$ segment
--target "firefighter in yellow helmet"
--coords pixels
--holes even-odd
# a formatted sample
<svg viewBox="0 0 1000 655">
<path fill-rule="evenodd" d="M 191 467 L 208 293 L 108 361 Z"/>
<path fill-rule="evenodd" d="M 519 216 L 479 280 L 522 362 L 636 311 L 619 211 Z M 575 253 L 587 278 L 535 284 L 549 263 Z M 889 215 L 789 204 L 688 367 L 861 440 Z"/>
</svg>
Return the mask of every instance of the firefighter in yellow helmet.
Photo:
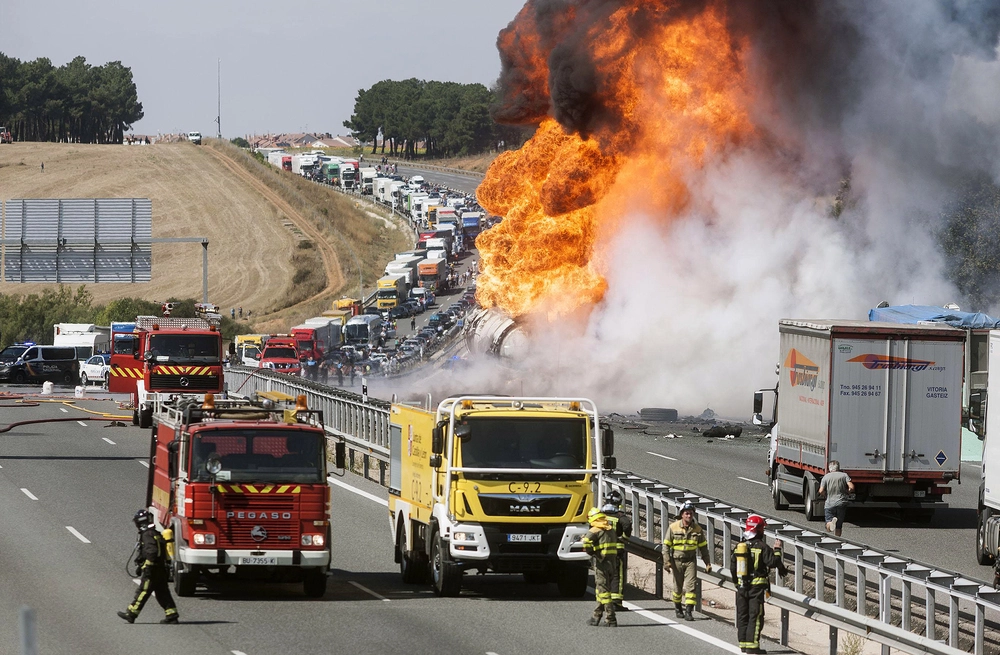
<svg viewBox="0 0 1000 655">
<path fill-rule="evenodd" d="M 786 570 L 782 561 L 781 540 L 776 538 L 773 548 L 767 545 L 764 539 L 765 519 L 758 515 L 752 514 L 746 519 L 742 542 L 738 543 L 731 556 L 730 568 L 736 589 L 736 621 L 740 651 L 747 653 L 766 653 L 760 647 L 760 636 L 764 623 L 764 605 L 770 589 L 769 573 L 772 568 L 776 569 L 780 575 L 786 575 Z"/>
<path fill-rule="evenodd" d="M 700 553 L 707 571 L 711 571 L 708 546 L 704 531 L 695 519 L 695 507 L 687 501 L 681 508 L 678 519 L 669 525 L 664 541 L 664 564 L 666 571 L 673 573 L 673 588 L 672 597 L 675 607 L 676 617 L 690 621 L 694 621 L 693 610 L 696 603 L 697 555 Z"/>
<path fill-rule="evenodd" d="M 627 553 L 625 549 L 625 541 L 633 532 L 632 520 L 622 508 L 623 498 L 619 490 L 611 490 L 606 499 L 606 503 L 602 509 L 615 532 L 619 540 L 618 561 L 618 589 L 612 591 L 612 599 L 616 611 L 626 611 L 623 602 L 623 596 L 627 565 Z"/>
<path fill-rule="evenodd" d="M 589 510 L 588 517 L 591 528 L 582 541 L 584 549 L 592 558 L 594 564 L 596 596 L 598 604 L 587 624 L 594 626 L 599 626 L 603 616 L 607 611 L 606 626 L 617 627 L 615 608 L 612 598 L 612 592 L 618 590 L 618 559 L 619 541 L 614 528 L 608 521 L 606 515 L 596 507 Z"/>
</svg>

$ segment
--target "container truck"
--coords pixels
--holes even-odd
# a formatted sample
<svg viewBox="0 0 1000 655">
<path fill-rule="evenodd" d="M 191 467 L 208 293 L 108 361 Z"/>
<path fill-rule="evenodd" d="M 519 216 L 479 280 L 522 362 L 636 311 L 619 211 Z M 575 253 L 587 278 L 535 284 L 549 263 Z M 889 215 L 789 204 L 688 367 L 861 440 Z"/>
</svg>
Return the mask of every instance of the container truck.
<svg viewBox="0 0 1000 655">
<path fill-rule="evenodd" d="M 977 517 L 976 555 L 979 564 L 994 564 L 994 587 L 1000 580 L 1000 559 L 997 554 L 1000 549 L 1000 403 L 996 409 L 990 404 L 983 404 L 984 436 Z M 1000 331 L 993 330 L 988 333 L 988 366 L 991 370 L 1000 371 Z M 985 393 L 986 397 L 1000 398 L 1000 376 L 994 375 L 987 378 Z"/>
<path fill-rule="evenodd" d="M 436 294 L 438 294 L 446 288 L 447 282 L 447 261 L 444 259 L 427 259 L 419 263 L 418 270 L 418 274 L 421 286 L 430 290 Z"/>
<path fill-rule="evenodd" d="M 377 281 L 376 299 L 376 304 L 377 308 L 387 310 L 392 308 L 405 301 L 408 294 L 407 276 L 400 274 L 385 275 Z"/>
<path fill-rule="evenodd" d="M 374 190 L 374 182 L 377 176 L 377 170 L 373 167 L 365 167 L 360 170 L 361 188 L 362 195 L 372 195 Z"/>
<path fill-rule="evenodd" d="M 339 346 L 341 339 L 341 327 L 338 321 L 331 317 L 315 317 L 306 320 L 303 324 L 291 328 L 291 336 L 296 340 L 296 347 L 301 359 L 302 355 L 307 358 L 311 355 L 316 361 L 322 361 L 327 357 L 331 350 Z"/>
<path fill-rule="evenodd" d="M 965 332 L 942 324 L 916 325 L 844 320 L 784 320 L 779 321 L 780 363 L 777 387 L 754 394 L 754 423 L 771 428 L 768 474 L 775 509 L 786 509 L 791 501 L 802 502 L 808 520 L 820 520 L 825 514 L 817 488 L 830 460 L 837 460 L 856 485 L 849 507 L 918 510 L 917 517 L 928 518 L 935 508 L 947 507 L 943 497 L 952 492 L 949 483 L 960 476 L 962 387 Z M 769 416 L 763 417 L 765 395 L 774 394 Z"/>
<path fill-rule="evenodd" d="M 70 346 L 76 349 L 77 361 L 84 362 L 95 354 L 110 352 L 110 327 L 91 324 L 73 323 L 56 323 L 54 327 L 54 334 L 53 345 L 60 346 Z"/>
<path fill-rule="evenodd" d="M 466 211 L 461 214 L 463 242 L 469 246 L 474 243 L 476 238 L 482 230 L 482 212 L 470 212 Z"/>
<path fill-rule="evenodd" d="M 587 588 L 589 561 L 581 540 L 589 529 L 587 514 L 591 507 L 600 507 L 604 471 L 615 468 L 612 430 L 601 425 L 595 404 L 587 399 L 460 396 L 446 399 L 433 411 L 395 402 L 390 408 L 390 449 L 389 516 L 395 556 L 404 583 L 421 583 L 429 577 L 438 596 L 459 595 L 464 572 L 522 573 L 528 583 L 556 582 L 562 596 L 582 596 Z"/>
<path fill-rule="evenodd" d="M 260 582 L 301 582 L 307 597 L 324 596 L 331 559 L 331 498 L 327 474 L 328 441 L 321 412 L 307 409 L 303 395 L 293 405 L 288 395 L 264 391 L 257 400 L 219 400 L 209 393 L 202 402 L 168 400 L 157 404 L 151 436 L 146 505 L 152 509 L 157 523 L 174 540 L 170 561 L 174 589 L 179 596 L 194 596 L 200 585 L 238 579 L 253 584 Z M 335 445 L 335 466 L 343 469 L 345 448 L 341 439 Z"/>
</svg>

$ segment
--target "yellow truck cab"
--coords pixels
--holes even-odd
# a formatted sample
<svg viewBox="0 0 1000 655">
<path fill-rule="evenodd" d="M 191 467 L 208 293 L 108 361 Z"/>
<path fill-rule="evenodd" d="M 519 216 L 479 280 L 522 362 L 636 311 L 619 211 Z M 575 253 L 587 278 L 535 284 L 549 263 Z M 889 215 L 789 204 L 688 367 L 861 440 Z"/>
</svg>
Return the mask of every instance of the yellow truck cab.
<svg viewBox="0 0 1000 655">
<path fill-rule="evenodd" d="M 400 403 L 391 405 L 389 512 L 396 559 L 405 583 L 421 583 L 429 578 L 438 596 L 459 595 L 465 571 L 523 574 L 527 582 L 556 582 L 563 596 L 574 597 L 585 594 L 590 561 L 580 542 L 588 530 L 587 515 L 589 508 L 599 505 L 604 471 L 615 467 L 612 430 L 601 427 L 596 405 L 588 399 L 461 396 L 445 399 L 434 412 Z"/>
</svg>

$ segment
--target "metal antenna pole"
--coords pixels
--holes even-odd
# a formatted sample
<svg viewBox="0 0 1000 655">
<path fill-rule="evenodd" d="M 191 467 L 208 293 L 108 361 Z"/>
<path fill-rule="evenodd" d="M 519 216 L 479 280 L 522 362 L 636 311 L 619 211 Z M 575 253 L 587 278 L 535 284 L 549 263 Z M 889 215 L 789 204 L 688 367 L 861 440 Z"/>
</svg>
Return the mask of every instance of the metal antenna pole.
<svg viewBox="0 0 1000 655">
<path fill-rule="evenodd" d="M 217 109 L 217 116 L 216 120 L 217 126 L 217 138 L 222 139 L 221 128 L 221 57 L 217 64 L 217 85 L 218 89 L 217 102 L 218 102 Z"/>
</svg>

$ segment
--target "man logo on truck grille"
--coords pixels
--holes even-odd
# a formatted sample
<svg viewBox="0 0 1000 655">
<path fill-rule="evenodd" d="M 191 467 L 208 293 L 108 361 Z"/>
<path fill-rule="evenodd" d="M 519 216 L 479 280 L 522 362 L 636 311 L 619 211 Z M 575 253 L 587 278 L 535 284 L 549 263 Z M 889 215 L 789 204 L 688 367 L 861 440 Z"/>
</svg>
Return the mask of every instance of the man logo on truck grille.
<svg viewBox="0 0 1000 655">
<path fill-rule="evenodd" d="M 852 358 L 846 361 L 854 363 L 861 363 L 866 369 L 873 370 L 882 370 L 886 369 L 899 370 L 922 371 L 936 363 L 932 361 L 911 359 L 907 358 L 874 354 L 870 353 Z"/>
<path fill-rule="evenodd" d="M 788 354 L 784 363 L 784 367 L 788 369 L 790 382 L 791 386 L 805 386 L 815 391 L 818 380 L 819 366 L 807 358 L 795 349 L 791 349 Z"/>
<path fill-rule="evenodd" d="M 267 539 L 267 532 L 265 528 L 260 525 L 256 525 L 250 530 L 250 535 L 255 542 L 261 542 Z"/>
</svg>

